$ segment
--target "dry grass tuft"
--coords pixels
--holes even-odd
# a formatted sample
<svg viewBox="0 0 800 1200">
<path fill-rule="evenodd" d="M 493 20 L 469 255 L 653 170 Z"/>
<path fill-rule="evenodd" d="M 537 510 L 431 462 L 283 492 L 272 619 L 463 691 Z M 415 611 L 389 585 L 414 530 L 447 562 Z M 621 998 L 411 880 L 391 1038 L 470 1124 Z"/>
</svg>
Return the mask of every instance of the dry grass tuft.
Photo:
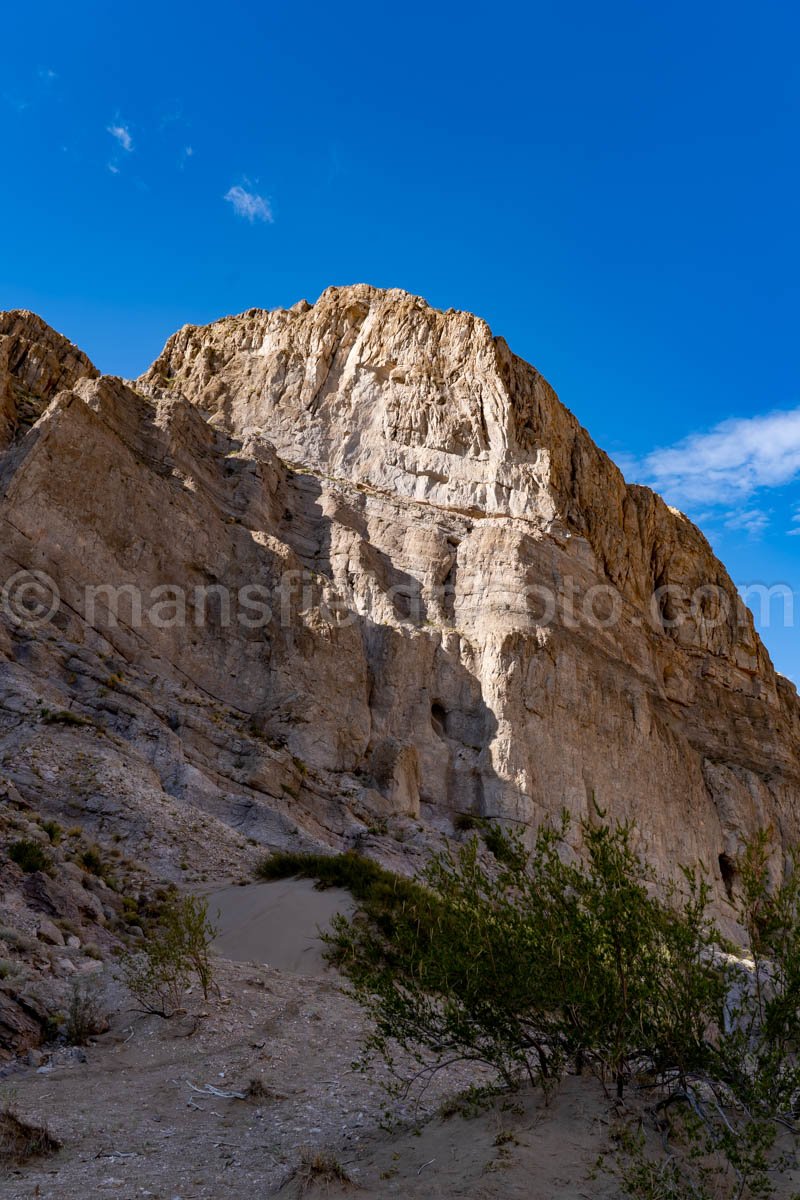
<svg viewBox="0 0 800 1200">
<path fill-rule="evenodd" d="M 344 1167 L 332 1153 L 325 1151 L 302 1150 L 301 1160 L 294 1176 L 298 1183 L 301 1196 L 314 1187 L 329 1188 L 334 1185 L 345 1188 L 352 1184 L 352 1180 Z"/>
<path fill-rule="evenodd" d="M 257 1101 L 269 1099 L 272 1095 L 269 1089 L 260 1078 L 255 1077 L 250 1080 L 246 1089 L 246 1095 L 249 1100 Z"/>
<path fill-rule="evenodd" d="M 25 1119 L 17 1112 L 11 1103 L 6 1102 L 0 1109 L 0 1164 L 17 1166 L 22 1165 L 34 1158 L 52 1154 L 61 1148 L 62 1143 L 50 1133 L 46 1126 Z"/>
</svg>

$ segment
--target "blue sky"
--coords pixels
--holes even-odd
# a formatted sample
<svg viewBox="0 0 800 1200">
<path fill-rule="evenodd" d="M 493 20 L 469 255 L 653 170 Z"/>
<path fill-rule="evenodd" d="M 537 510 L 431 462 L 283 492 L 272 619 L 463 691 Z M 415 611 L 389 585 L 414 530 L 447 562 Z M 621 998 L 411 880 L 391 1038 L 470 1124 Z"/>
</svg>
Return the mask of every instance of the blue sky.
<svg viewBox="0 0 800 1200">
<path fill-rule="evenodd" d="M 583 3 L 346 5 L 226 2 L 41 3 L 7 8 L 0 51 L 0 307 L 32 307 L 86 350 L 104 371 L 139 374 L 175 328 L 232 312 L 314 299 L 327 285 L 360 281 L 407 288 L 437 305 L 475 310 L 542 371 L 593 435 L 638 480 L 654 484 L 700 523 L 739 584 L 800 584 L 800 400 L 797 325 L 800 310 L 799 7 L 790 3 Z M 764 637 L 780 670 L 800 681 L 800 640 L 776 603 Z"/>
</svg>

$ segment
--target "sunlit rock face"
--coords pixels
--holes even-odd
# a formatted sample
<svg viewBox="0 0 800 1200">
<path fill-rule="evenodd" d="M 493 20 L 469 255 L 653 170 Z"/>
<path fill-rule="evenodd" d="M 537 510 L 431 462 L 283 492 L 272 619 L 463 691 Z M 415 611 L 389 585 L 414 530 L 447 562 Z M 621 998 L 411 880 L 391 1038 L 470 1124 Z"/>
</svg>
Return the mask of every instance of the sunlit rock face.
<svg viewBox="0 0 800 1200">
<path fill-rule="evenodd" d="M 384 855 L 410 861 L 464 811 L 528 827 L 566 808 L 578 818 L 602 809 L 637 820 L 649 854 L 662 869 L 701 857 L 722 891 L 741 836 L 766 823 L 775 830 L 775 868 L 798 831 L 800 709 L 793 686 L 776 674 L 728 575 L 697 528 L 646 488 L 631 487 L 539 375 L 474 315 L 438 311 L 406 293 L 357 286 L 326 291 L 315 305 L 249 313 L 175 333 L 149 371 L 134 384 L 99 376 L 87 359 L 30 313 L 0 315 L 0 398 L 3 404 L 3 578 L 34 569 L 53 579 L 62 602 L 50 621 L 33 629 L 3 616 L 3 771 L 23 793 L 90 799 L 103 821 L 120 822 L 135 845 L 158 845 L 167 865 L 173 853 L 158 830 L 202 810 L 220 843 L 238 853 L 245 841 L 374 844 Z M 103 594 L 87 607 L 87 588 L 135 588 L 144 612 L 126 608 L 111 622 Z M 45 724 L 40 707 L 84 714 L 92 726 Z M 269 598 L 269 620 L 253 598 Z"/>
</svg>

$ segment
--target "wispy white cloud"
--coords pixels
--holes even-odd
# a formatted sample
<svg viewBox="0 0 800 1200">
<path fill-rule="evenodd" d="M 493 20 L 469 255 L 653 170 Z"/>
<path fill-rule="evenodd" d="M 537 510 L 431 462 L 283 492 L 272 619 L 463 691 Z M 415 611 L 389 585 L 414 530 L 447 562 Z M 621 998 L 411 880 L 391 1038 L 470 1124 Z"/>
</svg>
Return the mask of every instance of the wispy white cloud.
<svg viewBox="0 0 800 1200">
<path fill-rule="evenodd" d="M 763 533 L 769 524 L 770 511 L 751 503 L 752 499 L 768 489 L 784 487 L 800 479 L 800 411 L 799 407 L 748 418 L 729 419 L 704 432 L 692 434 L 671 446 L 659 448 L 639 459 L 621 455 L 618 462 L 629 479 L 649 485 L 662 494 L 669 503 L 696 513 L 702 511 L 704 520 L 719 519 L 727 529 L 745 531 L 753 537 Z M 799 508 L 793 522 L 800 526 Z M 800 527 L 789 531 L 800 536 Z"/>
<path fill-rule="evenodd" d="M 706 505 L 720 511 L 729 529 L 744 529 L 752 533 L 763 532 L 768 522 L 768 514 L 758 507 L 746 505 L 748 501 L 763 490 L 785 486 L 800 478 L 800 411 L 799 407 L 748 418 L 726 420 L 706 432 L 693 434 L 671 446 L 657 449 L 637 461 L 627 458 L 621 465 L 628 478 L 650 485 L 674 505 L 691 509 Z"/>
<path fill-rule="evenodd" d="M 791 517 L 792 527 L 787 532 L 789 536 L 800 536 L 800 504 L 795 509 L 794 515 Z"/>
<path fill-rule="evenodd" d="M 725 528 L 734 531 L 742 531 L 753 537 L 757 537 L 765 531 L 769 524 L 769 512 L 758 508 L 751 508 L 728 512 L 724 520 Z"/>
<path fill-rule="evenodd" d="M 236 214 L 252 223 L 257 221 L 272 223 L 274 218 L 271 206 L 268 200 L 262 196 L 248 191 L 237 185 L 230 188 L 224 196 L 224 200 L 231 203 Z"/>
<path fill-rule="evenodd" d="M 129 152 L 133 151 L 133 146 L 132 137 L 129 128 L 124 125 L 120 124 L 107 127 L 107 131 L 119 144 L 124 151 Z"/>
</svg>

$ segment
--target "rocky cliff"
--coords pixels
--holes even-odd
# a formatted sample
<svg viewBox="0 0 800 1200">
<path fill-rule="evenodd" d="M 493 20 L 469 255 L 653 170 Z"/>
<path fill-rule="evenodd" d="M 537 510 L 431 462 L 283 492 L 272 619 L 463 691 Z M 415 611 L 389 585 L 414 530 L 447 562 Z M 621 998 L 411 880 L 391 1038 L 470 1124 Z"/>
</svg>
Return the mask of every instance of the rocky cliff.
<svg viewBox="0 0 800 1200">
<path fill-rule="evenodd" d="M 99 376 L 86 357 L 29 312 L 0 314 L 0 429 L 3 533 L 0 566 L 6 586 L 0 635 L 0 761 L 6 786 L 43 811 L 71 814 L 101 833 L 112 830 L 165 875 L 209 871 L 247 860 L 255 844 L 375 845 L 399 862 L 452 831 L 455 814 L 470 813 L 527 826 L 563 808 L 585 816 L 596 802 L 616 815 L 636 817 L 653 858 L 664 868 L 700 857 L 727 887 L 739 837 L 759 825 L 774 826 L 776 851 L 800 834 L 800 707 L 794 687 L 775 672 L 731 581 L 697 527 L 645 488 L 629 486 L 540 376 L 475 316 L 435 310 L 406 293 L 359 286 L 327 290 L 315 305 L 249 313 L 175 333 L 149 371 L 135 383 Z M 37 587 L 54 593 L 50 603 L 30 604 Z"/>
</svg>

